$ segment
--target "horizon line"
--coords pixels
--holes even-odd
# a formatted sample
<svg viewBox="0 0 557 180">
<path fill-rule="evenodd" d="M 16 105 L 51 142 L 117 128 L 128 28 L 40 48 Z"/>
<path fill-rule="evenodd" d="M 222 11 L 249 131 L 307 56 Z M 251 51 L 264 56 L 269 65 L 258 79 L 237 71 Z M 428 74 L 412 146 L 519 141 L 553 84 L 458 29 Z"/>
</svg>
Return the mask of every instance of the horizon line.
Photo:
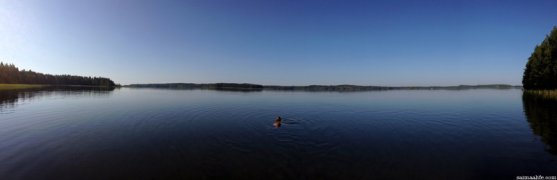
<svg viewBox="0 0 557 180">
<path fill-rule="evenodd" d="M 305 86 L 342 86 L 346 85 L 351 86 L 358 86 L 379 87 L 448 87 L 469 86 L 499 86 L 497 85 L 517 87 L 521 87 L 524 85 L 516 85 L 500 83 L 480 84 L 471 85 L 471 84 L 446 85 L 429 85 L 407 86 L 392 86 L 386 85 L 388 86 L 380 85 L 368 85 L 346 84 L 331 84 L 327 85 L 323 84 L 319 84 L 299 85 L 278 85 L 266 84 L 248 83 L 244 82 L 244 83 L 219 82 L 213 83 L 198 83 L 178 82 L 175 82 L 171 83 L 132 83 L 121 86 L 139 85 L 158 84 L 248 84 L 252 85 L 273 86 L 292 86 L 296 87 Z"/>
</svg>

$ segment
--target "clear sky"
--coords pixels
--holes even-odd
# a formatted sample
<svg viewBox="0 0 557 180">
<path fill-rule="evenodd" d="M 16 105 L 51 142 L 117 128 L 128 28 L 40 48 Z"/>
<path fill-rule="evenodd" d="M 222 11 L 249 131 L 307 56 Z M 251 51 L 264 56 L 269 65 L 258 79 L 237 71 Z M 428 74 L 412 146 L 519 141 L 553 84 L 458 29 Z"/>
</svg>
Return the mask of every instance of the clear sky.
<svg viewBox="0 0 557 180">
<path fill-rule="evenodd" d="M 178 0 L 174 1 L 154 0 L 0 0 L 0 61 L 13 63 L 22 68 L 47 73 L 110 77 L 118 83 L 126 84 L 135 83 L 188 82 L 200 83 L 227 82 L 287 85 L 332 84 L 384 85 L 391 86 L 414 85 L 448 85 L 502 83 L 519 85 L 525 64 L 534 47 L 541 42 L 557 22 L 557 0 L 508 0 L 416 1 L 412 0 L 348 1 L 254 0 L 250 1 L 230 0 Z"/>
</svg>

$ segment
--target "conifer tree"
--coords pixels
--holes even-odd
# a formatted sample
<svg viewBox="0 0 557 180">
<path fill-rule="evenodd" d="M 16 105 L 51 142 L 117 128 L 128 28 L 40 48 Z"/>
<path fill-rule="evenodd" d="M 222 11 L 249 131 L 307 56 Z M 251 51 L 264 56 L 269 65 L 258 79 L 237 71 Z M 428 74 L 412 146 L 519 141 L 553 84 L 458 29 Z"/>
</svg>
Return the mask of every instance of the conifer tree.
<svg viewBox="0 0 557 180">
<path fill-rule="evenodd" d="M 554 27 L 550 34 L 545 38 L 541 44 L 537 46 L 532 54 L 529 58 L 525 69 L 522 82 L 524 89 L 530 90 L 547 89 L 557 89 L 557 27 Z"/>
</svg>

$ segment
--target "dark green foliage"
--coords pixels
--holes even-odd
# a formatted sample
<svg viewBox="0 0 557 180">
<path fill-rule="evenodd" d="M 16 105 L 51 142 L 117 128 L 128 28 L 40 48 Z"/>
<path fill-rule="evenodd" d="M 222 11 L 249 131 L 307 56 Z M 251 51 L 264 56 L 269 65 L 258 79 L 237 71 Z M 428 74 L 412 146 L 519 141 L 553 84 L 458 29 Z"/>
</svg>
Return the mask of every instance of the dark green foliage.
<svg viewBox="0 0 557 180">
<path fill-rule="evenodd" d="M 0 84 L 37 84 L 60 85 L 73 85 L 96 86 L 115 86 L 114 82 L 108 78 L 96 77 L 87 77 L 67 75 L 56 75 L 44 74 L 35 72 L 28 70 L 20 70 L 12 64 L 5 64 L 0 61 Z"/>
<path fill-rule="evenodd" d="M 529 58 L 524 73 L 522 82 L 524 89 L 557 89 L 557 27 L 554 27 L 552 31 L 549 36 L 547 36 L 541 44 L 537 46 L 532 54 Z"/>
</svg>

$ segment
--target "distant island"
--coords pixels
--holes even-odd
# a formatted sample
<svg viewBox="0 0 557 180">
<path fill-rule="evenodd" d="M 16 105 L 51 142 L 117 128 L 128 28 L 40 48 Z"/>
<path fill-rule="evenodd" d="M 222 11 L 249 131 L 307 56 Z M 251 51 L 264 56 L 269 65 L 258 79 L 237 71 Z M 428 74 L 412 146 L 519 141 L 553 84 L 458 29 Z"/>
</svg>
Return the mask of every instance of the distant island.
<svg viewBox="0 0 557 180">
<path fill-rule="evenodd" d="M 476 85 L 441 86 L 402 86 L 398 87 L 394 86 L 370 86 L 348 85 L 320 85 L 298 86 L 288 86 L 268 85 L 264 85 L 244 83 L 210 83 L 206 84 L 184 83 L 163 83 L 161 84 L 133 84 L 124 86 L 122 87 L 137 88 L 152 88 L 175 89 L 196 89 L 219 90 L 244 91 L 260 91 L 265 90 L 288 91 L 366 91 L 389 90 L 455 90 L 478 89 L 521 89 L 521 86 L 517 86 L 502 84 Z"/>
<path fill-rule="evenodd" d="M 0 89 L 14 89 L 31 88 L 45 86 L 84 86 L 107 87 L 113 87 L 117 85 L 110 79 L 102 77 L 89 77 L 69 75 L 53 75 L 40 73 L 28 70 L 21 70 L 12 64 L 7 64 L 0 61 Z"/>
</svg>

